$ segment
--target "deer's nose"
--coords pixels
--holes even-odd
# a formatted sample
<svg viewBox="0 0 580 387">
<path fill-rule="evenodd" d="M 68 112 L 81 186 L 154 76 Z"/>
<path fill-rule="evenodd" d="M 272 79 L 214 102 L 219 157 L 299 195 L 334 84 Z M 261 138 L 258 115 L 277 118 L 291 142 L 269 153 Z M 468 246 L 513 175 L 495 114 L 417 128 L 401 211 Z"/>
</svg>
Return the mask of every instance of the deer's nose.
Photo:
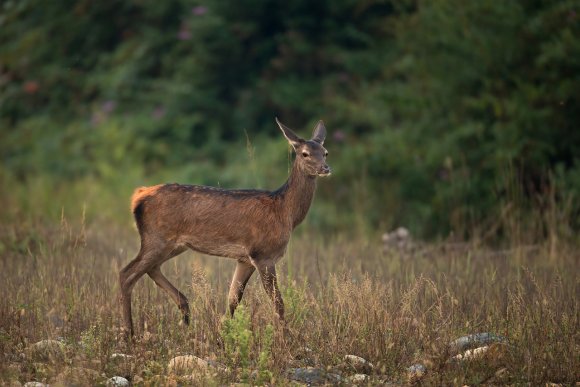
<svg viewBox="0 0 580 387">
<path fill-rule="evenodd" d="M 327 176 L 331 174 L 331 169 L 328 165 L 324 164 L 320 169 L 319 175 L 323 176 Z"/>
</svg>

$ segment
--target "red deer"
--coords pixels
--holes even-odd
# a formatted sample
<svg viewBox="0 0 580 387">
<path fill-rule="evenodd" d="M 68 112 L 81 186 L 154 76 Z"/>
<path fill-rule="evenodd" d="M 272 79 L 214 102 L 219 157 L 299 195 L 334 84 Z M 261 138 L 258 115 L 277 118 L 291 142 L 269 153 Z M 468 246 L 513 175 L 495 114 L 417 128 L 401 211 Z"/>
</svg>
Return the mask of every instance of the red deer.
<svg viewBox="0 0 580 387">
<path fill-rule="evenodd" d="M 326 128 L 321 120 L 314 129 L 312 140 L 304 140 L 276 119 L 278 125 L 294 150 L 296 155 L 289 178 L 280 188 L 274 191 L 256 190 L 234 190 L 192 185 L 167 184 L 138 188 L 132 196 L 131 207 L 141 239 L 140 253 L 119 273 L 125 332 L 134 335 L 131 308 L 131 292 L 136 282 L 146 273 L 173 299 L 182 313 L 184 323 L 189 325 L 190 311 L 186 297 L 167 280 L 160 268 L 163 263 L 189 249 L 205 254 L 236 259 L 237 263 L 229 291 L 229 312 L 232 316 L 243 295 L 245 287 L 252 274 L 257 268 L 264 288 L 271 299 L 280 320 L 284 322 L 284 305 L 277 283 L 275 264 L 284 254 L 293 229 L 303 221 L 313 200 L 317 176 L 329 176 L 331 171 L 326 162 L 327 152 L 323 145 L 326 135 Z"/>
</svg>

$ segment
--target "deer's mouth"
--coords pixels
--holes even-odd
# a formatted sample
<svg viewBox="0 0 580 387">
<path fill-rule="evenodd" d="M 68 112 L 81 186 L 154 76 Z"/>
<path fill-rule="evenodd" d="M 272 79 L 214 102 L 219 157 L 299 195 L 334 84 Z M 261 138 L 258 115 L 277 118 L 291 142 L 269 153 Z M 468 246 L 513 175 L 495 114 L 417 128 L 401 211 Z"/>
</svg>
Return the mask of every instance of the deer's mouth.
<svg viewBox="0 0 580 387">
<path fill-rule="evenodd" d="M 322 168 L 318 171 L 317 175 L 320 177 L 325 177 L 330 176 L 332 172 L 330 168 L 331 167 L 326 166 Z"/>
</svg>

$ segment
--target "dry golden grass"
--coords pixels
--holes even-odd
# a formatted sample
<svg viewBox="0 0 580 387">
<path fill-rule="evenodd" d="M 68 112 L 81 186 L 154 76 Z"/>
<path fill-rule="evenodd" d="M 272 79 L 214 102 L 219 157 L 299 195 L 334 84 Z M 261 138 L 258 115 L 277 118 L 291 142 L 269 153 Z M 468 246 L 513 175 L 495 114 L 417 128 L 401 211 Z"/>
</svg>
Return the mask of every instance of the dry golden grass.
<svg viewBox="0 0 580 387">
<path fill-rule="evenodd" d="M 282 264 L 281 278 L 288 316 L 289 335 L 285 336 L 274 319 L 272 308 L 256 277 L 251 279 L 243 303 L 249 315 L 251 340 L 246 360 L 224 347 L 224 328 L 227 288 L 236 263 L 227 259 L 185 254 L 165 264 L 163 270 L 170 280 L 189 297 L 192 309 L 192 325 L 180 326 L 178 309 L 146 276 L 137 285 L 134 292 L 134 317 L 139 338 L 128 345 L 118 340 L 121 321 L 118 293 L 118 270 L 137 254 L 138 236 L 132 228 L 100 220 L 68 222 L 65 218 L 59 223 L 23 220 L 0 225 L 0 259 L 2 271 L 0 307 L 0 384 L 33 381 L 53 383 L 66 367 L 82 367 L 97 371 L 102 380 L 115 375 L 125 376 L 135 384 L 222 384 L 245 380 L 257 384 L 290 384 L 285 375 L 287 368 L 312 366 L 349 376 L 340 365 L 345 354 L 359 355 L 375 365 L 369 384 L 387 381 L 407 383 L 407 367 L 420 362 L 430 369 L 420 381 L 428 385 L 455 384 L 538 384 L 549 382 L 574 384 L 580 380 L 579 253 L 575 245 L 553 240 L 525 246 L 517 244 L 498 251 L 467 244 L 428 244 L 411 253 L 383 252 L 380 240 L 353 240 L 344 235 L 328 239 L 308 237 L 304 232 L 294 239 Z M 507 337 L 509 342 L 482 359 L 460 363 L 451 363 L 448 343 L 458 337 L 477 332 L 490 332 Z M 195 379 L 168 375 L 167 364 L 173 356 L 190 354 L 224 363 L 230 370 Z M 40 361 L 29 354 L 29 345 L 46 338 L 61 340 L 65 345 L 63 358 Z M 134 356 L 120 366 L 110 358 L 114 352 Z M 267 348 L 267 325 L 275 326 L 271 347 Z M 266 367 L 272 374 L 259 378 L 250 371 Z M 260 353 L 268 355 L 260 363 Z"/>
</svg>

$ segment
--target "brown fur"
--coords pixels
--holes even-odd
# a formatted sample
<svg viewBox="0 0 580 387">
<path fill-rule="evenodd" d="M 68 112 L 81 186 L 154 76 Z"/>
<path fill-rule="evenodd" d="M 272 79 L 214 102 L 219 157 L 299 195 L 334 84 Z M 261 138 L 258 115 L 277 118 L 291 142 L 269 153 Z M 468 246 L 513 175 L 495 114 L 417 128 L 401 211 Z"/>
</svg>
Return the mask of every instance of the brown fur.
<svg viewBox="0 0 580 387">
<path fill-rule="evenodd" d="M 168 184 L 137 188 L 132 196 L 131 205 L 141 237 L 141 248 L 136 258 L 121 271 L 120 278 L 125 328 L 133 335 L 131 311 L 131 291 L 137 280 L 146 273 L 171 296 L 182 312 L 185 323 L 189 323 L 189 306 L 186 298 L 162 274 L 160 268 L 164 262 L 188 249 L 211 255 L 236 259 L 238 263 L 230 288 L 230 313 L 233 314 L 242 297 L 245 285 L 254 271 L 258 269 L 265 289 L 273 301 L 280 320 L 284 319 L 284 307 L 277 284 L 275 264 L 284 254 L 293 229 L 303 221 L 311 205 L 316 187 L 316 176 L 329 174 L 330 170 L 325 160 L 327 151 L 322 146 L 326 132 L 321 121 L 316 128 L 312 140 L 306 141 L 298 137 L 289 129 L 279 123 L 280 128 L 297 153 L 290 176 L 285 184 L 275 191 L 252 190 L 229 190 L 204 186 Z"/>
</svg>

